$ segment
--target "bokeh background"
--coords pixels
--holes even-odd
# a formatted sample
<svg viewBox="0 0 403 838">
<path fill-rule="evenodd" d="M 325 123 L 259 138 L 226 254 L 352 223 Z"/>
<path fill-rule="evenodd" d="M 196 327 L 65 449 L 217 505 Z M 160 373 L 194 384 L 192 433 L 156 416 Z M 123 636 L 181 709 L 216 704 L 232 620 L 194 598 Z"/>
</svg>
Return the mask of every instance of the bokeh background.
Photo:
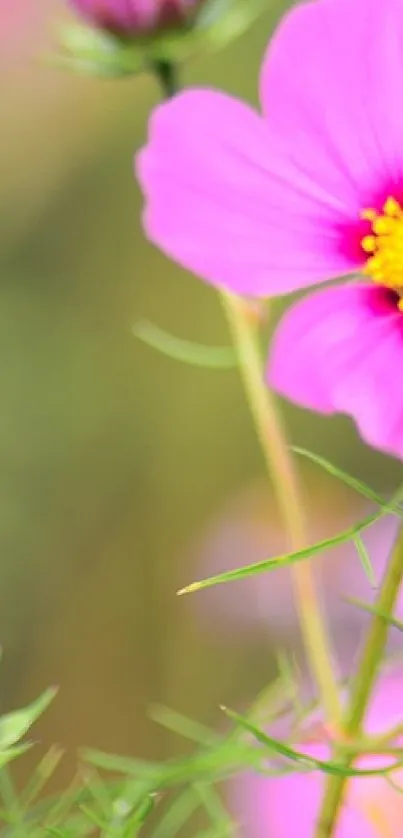
<svg viewBox="0 0 403 838">
<path fill-rule="evenodd" d="M 236 371 L 207 371 L 176 363 L 136 340 L 131 327 L 144 317 L 185 338 L 226 345 L 229 334 L 215 292 L 170 263 L 144 240 L 140 224 L 141 196 L 132 174 L 132 155 L 145 139 L 148 112 L 158 102 L 159 90 L 153 78 L 147 75 L 123 81 L 105 81 L 67 74 L 40 60 L 54 45 L 58 24 L 68 16 L 62 0 L 0 0 L 0 395 L 0 640 L 3 650 L 1 689 L 4 709 L 29 701 L 50 684 L 60 685 L 59 696 L 37 729 L 42 743 L 59 742 L 67 748 L 66 776 L 80 744 L 162 759 L 188 746 L 149 720 L 148 707 L 159 702 L 217 726 L 221 724 L 219 703 L 242 707 L 275 674 L 275 650 L 293 630 L 294 619 L 286 580 L 265 582 L 264 589 L 234 585 L 219 593 L 176 599 L 177 588 L 208 573 L 278 552 L 285 544 Z M 387 494 L 398 483 L 399 469 L 395 462 L 365 449 L 348 419 L 322 419 L 284 404 L 283 410 L 292 441 L 320 453 Z M 257 75 L 266 43 L 285 3 L 267 0 L 267 13 L 242 38 L 218 55 L 196 58 L 183 69 L 183 84 L 215 85 L 257 103 Z M 332 534 L 364 514 L 364 502 L 315 467 L 300 463 L 312 537 Z M 325 587 L 343 586 L 343 573 L 358 560 L 351 554 L 316 560 Z M 349 628 L 341 640 L 349 648 Z M 329 614 L 338 622 L 334 602 Z"/>
</svg>

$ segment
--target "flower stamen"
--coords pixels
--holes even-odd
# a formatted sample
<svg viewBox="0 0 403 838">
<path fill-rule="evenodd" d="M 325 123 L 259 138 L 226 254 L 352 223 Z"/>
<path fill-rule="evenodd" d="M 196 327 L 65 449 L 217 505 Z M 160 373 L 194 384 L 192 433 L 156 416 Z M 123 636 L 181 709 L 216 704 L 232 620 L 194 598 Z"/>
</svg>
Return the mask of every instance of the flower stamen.
<svg viewBox="0 0 403 838">
<path fill-rule="evenodd" d="M 370 222 L 372 231 L 361 239 L 361 248 L 368 256 L 363 273 L 377 283 L 396 292 L 399 297 L 398 304 L 399 310 L 403 311 L 403 207 L 394 197 L 388 197 L 383 206 L 381 212 L 371 208 L 364 209 L 361 213 L 361 218 Z"/>
</svg>

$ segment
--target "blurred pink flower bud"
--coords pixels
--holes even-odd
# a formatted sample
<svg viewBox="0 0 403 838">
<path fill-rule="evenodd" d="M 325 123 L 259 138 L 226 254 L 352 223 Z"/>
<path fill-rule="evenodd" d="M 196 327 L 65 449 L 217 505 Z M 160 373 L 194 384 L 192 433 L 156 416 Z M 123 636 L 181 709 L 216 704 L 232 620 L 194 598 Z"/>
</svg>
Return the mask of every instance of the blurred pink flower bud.
<svg viewBox="0 0 403 838">
<path fill-rule="evenodd" d="M 154 30 L 178 26 L 187 23 L 190 17 L 196 10 L 203 0 L 70 0 L 71 4 L 88 23 L 99 28 L 121 35 L 133 35 L 141 33 L 148 33 Z"/>
<path fill-rule="evenodd" d="M 249 838 L 310 838 L 314 835 L 326 778 L 320 770 L 271 777 L 255 774 L 241 776 L 230 785 L 231 808 L 240 826 L 240 834 Z M 366 776 L 350 779 L 343 808 L 333 838 L 402 838 L 403 795 L 389 784 L 385 776 Z M 372 699 L 366 727 L 371 735 L 385 735 L 402 721 L 403 691 L 403 673 L 401 669 L 381 678 Z M 312 718 L 292 741 L 295 749 L 316 759 L 325 760 L 330 759 L 330 747 L 317 719 Z M 395 763 L 395 755 L 366 755 L 356 766 L 362 770 L 385 768 Z M 400 789 L 403 782 L 403 769 L 399 767 L 388 775 Z M 393 745 L 401 747 L 401 738 Z"/>
</svg>

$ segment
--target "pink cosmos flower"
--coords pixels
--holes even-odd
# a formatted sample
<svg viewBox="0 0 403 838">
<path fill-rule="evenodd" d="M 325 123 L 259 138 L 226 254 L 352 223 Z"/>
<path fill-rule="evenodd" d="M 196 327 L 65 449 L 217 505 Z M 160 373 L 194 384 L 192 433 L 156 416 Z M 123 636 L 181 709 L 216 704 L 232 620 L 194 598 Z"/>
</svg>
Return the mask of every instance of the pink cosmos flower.
<svg viewBox="0 0 403 838">
<path fill-rule="evenodd" d="M 395 368 L 403 359 L 403 323 L 400 298 L 403 290 L 403 135 L 401 105 L 403 98 L 403 3 L 397 0 L 314 0 L 292 10 L 280 25 L 263 64 L 260 87 L 261 115 L 230 96 L 208 90 L 191 90 L 157 109 L 151 120 L 149 144 L 138 157 L 137 168 L 147 201 L 144 222 L 148 236 L 173 258 L 215 286 L 243 295 L 266 296 L 288 293 L 330 279 L 359 273 L 365 278 L 320 292 L 293 308 L 276 336 L 268 379 L 278 391 L 302 405 L 323 413 L 344 412 L 353 416 L 363 437 L 374 446 L 403 457 L 403 389 L 397 386 Z"/>
<path fill-rule="evenodd" d="M 230 788 L 232 808 L 239 823 L 241 838 L 289 838 L 293 836 L 300 838 L 312 838 L 323 794 L 325 776 L 319 771 L 307 773 L 294 773 L 287 776 L 270 778 L 255 774 L 238 778 Z M 399 838 L 402 833 L 403 795 L 390 786 L 384 776 L 355 778 L 350 781 L 342 813 L 334 834 L 335 838 Z M 374 735 L 381 735 L 402 722 L 403 692 L 403 670 L 383 677 L 374 693 L 367 723 L 367 730 Z M 296 749 L 317 759 L 326 760 L 330 758 L 330 752 L 325 731 L 320 731 L 320 725 L 312 719 L 310 723 L 293 741 Z M 361 760 L 359 766 L 362 770 L 389 766 L 394 760 L 386 756 L 368 756 Z M 399 768 L 390 775 L 395 783 L 403 787 L 403 769 Z"/>
<path fill-rule="evenodd" d="M 134 34 L 147 31 L 166 26 L 177 25 L 185 21 L 188 17 L 190 12 L 199 4 L 201 0 L 70 0 L 71 3 L 82 16 L 92 25 L 121 34 Z"/>
</svg>

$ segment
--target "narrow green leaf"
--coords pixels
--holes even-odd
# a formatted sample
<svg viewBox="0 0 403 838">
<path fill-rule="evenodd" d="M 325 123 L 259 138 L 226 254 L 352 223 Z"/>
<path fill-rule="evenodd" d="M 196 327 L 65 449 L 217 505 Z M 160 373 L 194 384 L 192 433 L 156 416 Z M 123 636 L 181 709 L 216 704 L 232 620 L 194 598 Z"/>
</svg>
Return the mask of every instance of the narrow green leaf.
<svg viewBox="0 0 403 838">
<path fill-rule="evenodd" d="M 25 813 L 14 782 L 9 772 L 8 767 L 3 763 L 1 764 L 0 779 L 0 797 L 8 816 L 9 821 L 14 827 L 19 826 L 23 823 Z M 16 746 L 9 751 L 18 752 L 23 746 Z"/>
<path fill-rule="evenodd" d="M 308 459 L 318 465 L 330 474 L 338 479 L 346 485 L 353 489 L 363 496 L 377 504 L 382 510 L 385 513 L 389 512 L 397 515 L 403 518 L 403 510 L 392 501 L 388 502 L 364 483 L 335 466 L 326 459 L 307 450 L 301 447 L 296 446 L 292 446 L 292 450 L 296 453 Z"/>
<path fill-rule="evenodd" d="M 325 773 L 335 775 L 347 777 L 362 776 L 372 776 L 383 775 L 395 770 L 403 763 L 400 761 L 392 764 L 382 769 L 376 769 L 360 770 L 340 765 L 332 761 L 325 761 L 319 760 L 292 748 L 288 745 L 274 738 L 269 736 L 246 719 L 228 708 L 222 707 L 224 713 L 246 731 L 253 735 L 256 740 L 270 750 L 292 761 L 300 764 L 305 768 L 313 770 L 320 770 Z"/>
<path fill-rule="evenodd" d="M 86 804 L 81 804 L 80 807 L 81 812 L 87 817 L 89 821 L 101 830 L 104 830 L 105 827 L 107 827 L 107 824 L 103 818 L 99 814 Z"/>
<path fill-rule="evenodd" d="M 177 595 L 183 595 L 216 585 L 238 580 L 269 571 L 275 570 L 281 567 L 288 566 L 310 558 L 328 549 L 353 539 L 358 534 L 381 517 L 382 513 L 378 512 L 366 518 L 335 536 L 321 541 L 306 548 L 255 563 L 192 583 L 178 591 Z"/>
<path fill-rule="evenodd" d="M 372 588 L 375 589 L 377 588 L 377 582 L 374 571 L 368 552 L 364 543 L 360 535 L 359 534 L 354 537 L 353 541 L 355 546 L 361 563 L 365 574 Z"/>
<path fill-rule="evenodd" d="M 133 327 L 133 334 L 148 345 L 171 358 L 193 365 L 215 369 L 230 369 L 238 364 L 234 350 L 230 347 L 215 347 L 191 342 L 174 336 L 149 321 L 141 321 Z"/>
<path fill-rule="evenodd" d="M 99 813 L 104 817 L 106 821 L 110 812 L 111 802 L 109 792 L 106 785 L 101 779 L 99 774 L 93 766 L 81 772 L 82 779 L 84 784 L 88 789 L 92 798 L 92 804 L 96 806 Z"/>
<path fill-rule="evenodd" d="M 283 689 L 293 708 L 295 716 L 299 718 L 303 717 L 305 710 L 302 700 L 300 685 L 301 680 L 298 674 L 295 662 L 285 651 L 280 650 L 276 657 L 280 675 L 280 680 L 283 686 Z"/>
<path fill-rule="evenodd" d="M 131 823 L 138 825 L 143 825 L 147 819 L 154 809 L 156 800 L 155 795 L 147 794 L 137 808 L 133 818 L 131 819 Z"/>
<path fill-rule="evenodd" d="M 143 779 L 150 792 L 164 790 L 187 782 L 210 779 L 213 775 L 217 779 L 243 767 L 255 765 L 259 758 L 255 748 L 251 748 L 246 742 L 233 741 L 229 735 L 221 741 L 216 747 L 208 749 L 204 748 L 187 757 L 169 760 L 165 763 L 144 763 L 122 757 L 107 755 L 92 750 L 84 753 L 84 758 L 92 764 L 105 769 L 132 775 Z"/>
<path fill-rule="evenodd" d="M 36 804 L 31 811 L 33 816 L 41 819 L 41 823 L 45 819 L 48 826 L 57 827 L 74 815 L 76 805 L 80 802 L 88 801 L 89 793 L 87 789 L 82 787 L 81 779 L 77 774 L 68 788 L 64 791 L 63 795 L 55 794 L 49 799 Z"/>
<path fill-rule="evenodd" d="M 399 631 L 403 631 L 403 622 L 388 614 L 383 612 L 374 605 L 365 602 L 355 598 L 349 597 L 342 597 L 345 601 L 357 607 L 362 610 L 379 617 L 393 627 L 397 628 Z"/>
<path fill-rule="evenodd" d="M 170 730 L 188 739 L 204 746 L 211 745 L 215 745 L 219 741 L 217 735 L 207 727 L 190 719 L 183 715 L 162 705 L 155 705 L 150 708 L 149 714 L 153 720 Z"/>
<path fill-rule="evenodd" d="M 234 825 L 223 803 L 219 794 L 211 783 L 199 783 L 193 785 L 194 790 L 199 797 L 205 809 L 208 814 L 213 826 L 230 834 L 233 834 Z M 228 832 L 231 828 L 231 833 Z"/>
<path fill-rule="evenodd" d="M 60 762 L 65 751 L 53 745 L 39 763 L 21 795 L 21 799 L 25 808 L 30 807 L 35 799 L 37 798 L 47 783 L 54 773 Z"/>
<path fill-rule="evenodd" d="M 192 787 L 188 787 L 174 800 L 156 827 L 153 833 L 153 838 L 170 838 L 179 834 L 182 829 L 200 805 L 200 801 L 196 796 Z"/>
<path fill-rule="evenodd" d="M 55 696 L 57 690 L 52 687 L 43 693 L 39 698 L 25 708 L 12 712 L 0 717 L 0 752 L 19 741 L 28 731 L 34 723 L 43 713 L 49 705 Z"/>
<path fill-rule="evenodd" d="M 84 761 L 96 767 L 108 771 L 122 773 L 131 776 L 137 776 L 147 778 L 152 777 L 161 767 L 160 763 L 137 759 L 113 754 L 109 754 L 93 749 L 84 749 L 81 754 Z"/>
<path fill-rule="evenodd" d="M 26 753 L 32 747 L 31 743 L 24 744 L 12 746 L 6 750 L 0 753 L 0 768 L 2 768 L 6 765 L 13 760 Z"/>
</svg>

